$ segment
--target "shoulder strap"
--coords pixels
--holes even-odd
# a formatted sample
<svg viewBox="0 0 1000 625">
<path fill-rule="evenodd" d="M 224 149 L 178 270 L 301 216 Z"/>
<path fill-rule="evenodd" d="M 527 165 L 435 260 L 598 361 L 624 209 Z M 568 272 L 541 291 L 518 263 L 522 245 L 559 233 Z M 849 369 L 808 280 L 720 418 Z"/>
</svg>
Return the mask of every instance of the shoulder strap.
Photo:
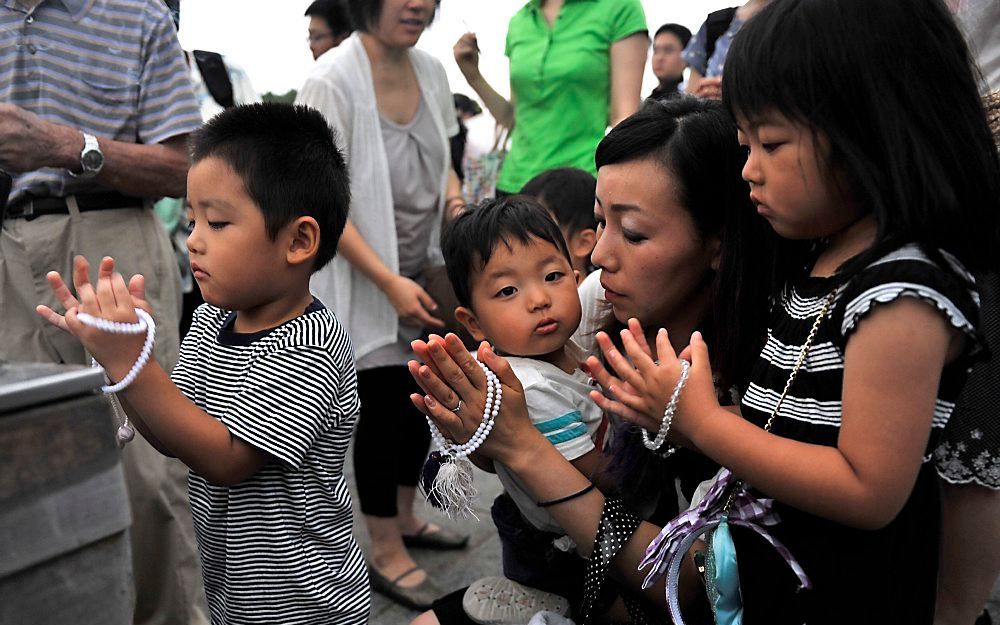
<svg viewBox="0 0 1000 625">
<path fill-rule="evenodd" d="M 713 12 L 709 14 L 705 22 L 706 30 L 706 40 L 705 44 L 706 56 L 706 61 L 711 57 L 715 49 L 716 42 L 726 31 L 729 27 L 736 13 L 737 7 L 732 7 Z"/>
<path fill-rule="evenodd" d="M 222 57 L 219 53 L 200 50 L 194 50 L 192 54 L 197 64 L 199 71 L 206 86 L 213 99 L 224 108 L 234 107 L 234 97 L 232 83 Z"/>
</svg>

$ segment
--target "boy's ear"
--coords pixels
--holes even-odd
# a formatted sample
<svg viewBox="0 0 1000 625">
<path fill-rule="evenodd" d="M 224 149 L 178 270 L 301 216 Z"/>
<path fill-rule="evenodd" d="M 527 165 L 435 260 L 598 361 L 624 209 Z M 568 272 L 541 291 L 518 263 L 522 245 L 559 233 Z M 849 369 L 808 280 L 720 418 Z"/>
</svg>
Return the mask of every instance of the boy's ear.
<svg viewBox="0 0 1000 625">
<path fill-rule="evenodd" d="M 589 258 L 596 244 L 596 231 L 591 228 L 584 228 L 571 235 L 568 245 L 571 256 L 575 258 Z"/>
<path fill-rule="evenodd" d="M 476 341 L 482 341 L 486 339 L 475 314 L 471 309 L 464 306 L 460 306 L 455 309 L 455 317 L 466 329 Z"/>
<path fill-rule="evenodd" d="M 291 265 L 296 265 L 311 261 L 317 255 L 320 242 L 320 228 L 316 219 L 310 216 L 300 216 L 287 226 L 288 245 L 286 254 L 287 262 Z"/>
<path fill-rule="evenodd" d="M 707 249 L 711 256 L 710 261 L 710 266 L 713 271 L 718 271 L 721 261 L 721 238 L 718 236 L 711 236 L 706 242 Z"/>
</svg>

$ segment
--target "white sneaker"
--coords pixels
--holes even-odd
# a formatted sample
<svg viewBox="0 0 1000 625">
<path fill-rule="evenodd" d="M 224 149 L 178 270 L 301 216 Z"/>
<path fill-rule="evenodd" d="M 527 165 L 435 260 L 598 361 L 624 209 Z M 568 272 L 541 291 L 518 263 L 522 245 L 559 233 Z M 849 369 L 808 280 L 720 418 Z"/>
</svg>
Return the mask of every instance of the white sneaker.
<svg viewBox="0 0 1000 625">
<path fill-rule="evenodd" d="M 525 586 L 504 577 L 486 577 L 473 583 L 464 594 L 463 607 L 469 618 L 481 625 L 524 625 L 537 613 L 541 611 L 552 612 L 562 616 L 568 615 L 570 608 L 568 600 L 561 596 Z"/>
</svg>

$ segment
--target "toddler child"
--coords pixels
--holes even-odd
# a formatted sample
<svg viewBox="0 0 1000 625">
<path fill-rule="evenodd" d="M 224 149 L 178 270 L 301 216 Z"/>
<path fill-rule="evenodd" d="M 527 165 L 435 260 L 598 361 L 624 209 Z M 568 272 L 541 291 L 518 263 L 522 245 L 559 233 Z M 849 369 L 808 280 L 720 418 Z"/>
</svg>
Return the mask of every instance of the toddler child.
<svg viewBox="0 0 1000 625">
<path fill-rule="evenodd" d="M 353 535 L 350 496 L 341 468 L 359 407 L 350 339 L 331 311 L 309 293 L 309 277 L 333 257 L 349 211 L 349 185 L 344 159 L 323 116 L 309 108 L 265 103 L 231 108 L 212 119 L 192 139 L 192 165 L 188 177 L 188 216 L 193 230 L 187 241 L 192 272 L 207 303 L 197 309 L 172 376 L 151 361 L 119 396 L 138 429 L 162 453 L 180 458 L 190 469 L 189 489 L 212 623 L 316 623 L 359 624 L 367 622 L 371 597 L 363 559 Z M 114 381 L 129 372 L 144 337 L 108 333 L 80 322 L 79 312 L 119 322 L 135 322 L 135 307 L 145 308 L 143 276 L 134 276 L 127 287 L 110 257 L 101 262 L 96 286 L 89 283 L 87 260 L 77 257 L 74 272 L 75 298 L 55 271 L 49 274 L 50 284 L 67 310 L 64 317 L 40 305 L 41 316 L 77 336 Z"/>
<path fill-rule="evenodd" d="M 523 384 L 528 411 L 537 429 L 585 475 L 592 475 L 599 464 L 605 420 L 601 410 L 587 397 L 591 387 L 588 375 L 578 367 L 585 355 L 571 339 L 581 321 L 581 306 L 577 290 L 578 275 L 573 269 L 569 252 L 559 227 L 541 205 L 526 196 L 512 196 L 487 201 L 455 218 L 446 230 L 441 244 L 449 276 L 460 304 L 455 315 L 477 341 L 489 341 L 499 352 L 504 353 Z M 507 493 L 495 501 L 492 514 L 500 532 L 505 576 L 517 582 L 572 598 L 582 587 L 582 561 L 574 553 L 561 528 L 505 467 L 496 463 L 495 470 Z"/>
</svg>

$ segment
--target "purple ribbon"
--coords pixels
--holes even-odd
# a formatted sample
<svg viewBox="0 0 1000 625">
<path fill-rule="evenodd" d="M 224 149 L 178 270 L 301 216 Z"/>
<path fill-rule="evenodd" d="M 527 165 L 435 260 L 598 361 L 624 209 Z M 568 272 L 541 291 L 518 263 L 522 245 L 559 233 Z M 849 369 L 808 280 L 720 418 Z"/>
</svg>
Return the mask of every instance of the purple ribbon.
<svg viewBox="0 0 1000 625">
<path fill-rule="evenodd" d="M 639 565 L 639 570 L 652 566 L 643 583 L 643 589 L 647 588 L 672 567 L 675 571 L 679 566 L 670 566 L 676 561 L 677 565 L 687 550 L 682 548 L 686 542 L 689 546 L 693 538 L 715 527 L 723 516 L 727 516 L 729 524 L 751 529 L 767 541 L 783 558 L 798 578 L 801 588 L 809 589 L 813 586 L 801 566 L 788 549 L 768 532 L 765 526 L 774 526 L 781 520 L 773 508 L 773 498 L 759 499 L 750 494 L 742 484 L 738 486 L 728 513 L 724 512 L 725 496 L 737 480 L 727 469 L 723 469 L 702 501 L 695 507 L 678 516 L 667 524 L 647 548 L 645 557 Z M 673 608 L 677 605 L 677 578 L 669 574 L 666 588 L 668 605 L 675 622 L 679 622 Z"/>
</svg>

